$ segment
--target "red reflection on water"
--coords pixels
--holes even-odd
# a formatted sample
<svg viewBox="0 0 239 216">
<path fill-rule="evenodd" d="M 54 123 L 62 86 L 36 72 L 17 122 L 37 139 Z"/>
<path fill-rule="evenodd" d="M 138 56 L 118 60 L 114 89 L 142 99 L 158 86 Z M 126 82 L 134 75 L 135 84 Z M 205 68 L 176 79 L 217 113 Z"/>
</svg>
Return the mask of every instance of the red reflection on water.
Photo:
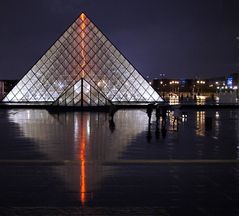
<svg viewBox="0 0 239 216">
<path fill-rule="evenodd" d="M 86 168 L 85 164 L 86 160 L 86 128 L 84 124 L 84 115 L 81 115 L 80 122 L 80 133 L 79 154 L 79 158 L 81 163 L 80 168 L 81 173 L 80 180 L 80 199 L 83 205 L 85 205 L 84 204 L 86 200 Z"/>
</svg>

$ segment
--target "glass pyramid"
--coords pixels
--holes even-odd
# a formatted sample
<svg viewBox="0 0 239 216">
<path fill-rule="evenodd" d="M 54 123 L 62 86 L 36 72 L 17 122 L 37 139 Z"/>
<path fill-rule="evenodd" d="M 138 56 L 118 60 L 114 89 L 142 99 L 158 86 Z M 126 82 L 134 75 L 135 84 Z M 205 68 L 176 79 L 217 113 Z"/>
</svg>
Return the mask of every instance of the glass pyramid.
<svg viewBox="0 0 239 216">
<path fill-rule="evenodd" d="M 46 102 L 61 105 L 78 105 L 79 103 L 77 90 L 81 84 L 79 81 L 84 78 L 84 92 L 89 90 L 93 92 L 97 92 L 100 97 L 93 94 L 89 96 L 87 92 L 82 94 L 86 97 L 85 104 L 90 105 L 101 104 L 108 101 L 117 102 L 159 102 L 163 101 L 159 95 L 116 48 L 92 22 L 82 13 L 76 20 L 40 59 L 7 95 L 3 100 L 5 102 L 27 102 L 31 103 L 40 102 Z"/>
<path fill-rule="evenodd" d="M 81 80 L 76 83 L 76 84 L 72 86 L 53 103 L 53 105 L 70 106 L 100 106 L 109 105 L 111 104 L 109 100 L 103 95 L 88 83 L 85 79 L 81 78 Z"/>
</svg>

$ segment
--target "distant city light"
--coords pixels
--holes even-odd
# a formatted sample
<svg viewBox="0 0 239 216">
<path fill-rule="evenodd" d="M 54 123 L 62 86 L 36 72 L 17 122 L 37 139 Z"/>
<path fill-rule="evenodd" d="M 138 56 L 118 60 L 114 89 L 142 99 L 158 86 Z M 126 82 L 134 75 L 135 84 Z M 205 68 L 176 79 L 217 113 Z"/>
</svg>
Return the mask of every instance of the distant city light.
<svg viewBox="0 0 239 216">
<path fill-rule="evenodd" d="M 198 79 L 197 84 L 205 84 L 205 81 L 199 81 Z"/>
<path fill-rule="evenodd" d="M 170 84 L 179 84 L 179 81 L 170 81 L 169 85 Z"/>
</svg>

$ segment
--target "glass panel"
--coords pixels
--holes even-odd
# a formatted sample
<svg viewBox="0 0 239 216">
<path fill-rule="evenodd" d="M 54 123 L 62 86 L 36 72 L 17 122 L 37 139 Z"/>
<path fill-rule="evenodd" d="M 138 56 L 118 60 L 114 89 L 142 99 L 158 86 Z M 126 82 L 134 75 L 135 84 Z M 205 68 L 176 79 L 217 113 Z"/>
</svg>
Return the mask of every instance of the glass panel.
<svg viewBox="0 0 239 216">
<path fill-rule="evenodd" d="M 103 35 L 101 35 L 101 42 L 104 43 L 107 41 L 106 37 Z"/>
<path fill-rule="evenodd" d="M 61 46 L 61 43 L 58 41 L 60 40 L 56 41 L 56 43 L 54 44 L 57 49 Z M 60 39 L 61 39 L 61 38 L 60 37 Z"/>
<path fill-rule="evenodd" d="M 136 89 L 137 91 L 138 89 L 140 86 L 140 85 L 135 79 L 135 82 L 133 84 Z"/>
<path fill-rule="evenodd" d="M 74 98 L 74 104 L 76 104 L 80 103 L 81 99 L 81 95 L 79 94 L 77 95 L 75 95 Z"/>
<path fill-rule="evenodd" d="M 57 48 L 54 44 L 50 49 L 51 53 L 54 54 L 56 52 Z"/>
<path fill-rule="evenodd" d="M 158 96 L 160 95 L 156 94 L 158 93 L 154 91 L 154 93 L 150 96 L 156 101 L 163 101 L 163 99 Z"/>
<path fill-rule="evenodd" d="M 69 27 L 67 31 L 68 31 L 69 35 L 70 34 L 74 31 L 72 27 Z"/>
<path fill-rule="evenodd" d="M 44 57 L 43 55 L 41 59 L 44 64 L 47 60 L 47 58 L 45 54 Z"/>
<path fill-rule="evenodd" d="M 68 38 L 69 36 L 69 34 L 67 30 L 63 35 L 64 38 Z"/>
<path fill-rule="evenodd" d="M 118 59 L 121 63 L 123 63 L 125 59 L 124 58 L 121 54 Z"/>
<path fill-rule="evenodd" d="M 144 99 L 147 100 L 151 97 L 150 96 L 146 90 L 143 95 Z"/>
<path fill-rule="evenodd" d="M 145 80 L 142 78 L 143 77 L 139 75 L 137 79 L 138 82 L 142 85 Z M 145 84 L 150 85 L 148 83 Z"/>
<path fill-rule="evenodd" d="M 141 85 L 138 90 L 141 95 L 144 95 L 142 94 L 146 91 L 145 90 Z"/>
</svg>

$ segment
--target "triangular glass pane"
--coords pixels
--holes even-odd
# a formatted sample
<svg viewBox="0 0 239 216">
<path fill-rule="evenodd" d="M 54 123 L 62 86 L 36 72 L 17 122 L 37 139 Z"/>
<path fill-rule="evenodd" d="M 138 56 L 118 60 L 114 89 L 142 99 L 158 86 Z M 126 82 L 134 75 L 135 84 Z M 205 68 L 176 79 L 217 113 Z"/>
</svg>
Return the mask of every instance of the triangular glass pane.
<svg viewBox="0 0 239 216">
<path fill-rule="evenodd" d="M 96 103 L 100 100 L 103 101 L 107 101 L 108 99 L 93 87 L 85 80 L 80 80 L 71 87 L 54 102 L 55 105 L 60 104 L 59 102 L 65 97 L 69 99 L 66 100 L 66 105 L 69 106 L 75 105 L 80 106 L 82 105 L 81 101 L 84 101 L 83 105 L 91 105 L 92 103 Z M 83 83 L 83 87 L 82 89 L 82 85 Z M 83 88 L 83 92 L 81 92 L 82 90 Z M 73 101 L 74 103 L 71 102 Z"/>
</svg>

